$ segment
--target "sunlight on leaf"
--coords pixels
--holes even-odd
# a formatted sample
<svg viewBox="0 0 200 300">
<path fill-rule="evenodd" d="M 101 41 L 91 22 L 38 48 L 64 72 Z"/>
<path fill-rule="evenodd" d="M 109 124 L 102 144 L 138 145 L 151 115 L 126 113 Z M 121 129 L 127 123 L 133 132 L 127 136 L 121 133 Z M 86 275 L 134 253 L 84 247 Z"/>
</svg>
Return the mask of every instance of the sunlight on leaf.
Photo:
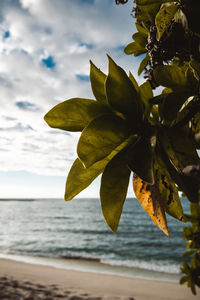
<svg viewBox="0 0 200 300">
<path fill-rule="evenodd" d="M 47 123 L 51 127 L 69 131 L 82 131 L 89 123 L 91 121 L 97 117 L 108 112 L 110 112 L 109 108 L 108 108 L 93 100 L 80 98 L 74 98 L 60 103 L 52 108 L 44 117 L 44 119 Z"/>
<path fill-rule="evenodd" d="M 81 135 L 77 146 L 77 150 L 78 156 L 82 162 L 86 167 L 90 167 L 94 163 L 104 158 L 108 155 L 130 135 L 130 131 L 125 121 L 119 117 L 118 117 L 113 114 L 106 114 L 108 115 L 103 115 L 98 118 L 94 119 L 83 131 Z"/>
<path fill-rule="evenodd" d="M 94 95 L 97 101 L 98 101 L 104 105 L 108 105 L 108 103 L 105 91 L 105 83 L 107 76 L 90 61 L 90 75 L 91 87 Z"/>
<path fill-rule="evenodd" d="M 136 139 L 136 135 L 132 135 L 112 151 L 110 155 L 109 155 L 105 158 L 95 163 L 90 167 L 89 168 L 85 168 L 79 158 L 76 159 L 73 164 L 68 175 L 66 183 L 65 192 L 65 200 L 68 201 L 72 199 L 83 190 L 90 185 L 95 178 L 101 174 L 110 160 L 111 160 L 122 150 L 130 143 L 135 139 Z"/>
<path fill-rule="evenodd" d="M 156 16 L 155 20 L 156 28 L 157 26 L 158 40 L 162 37 L 162 36 L 165 31 L 166 30 L 173 19 L 178 9 L 178 6 L 174 4 L 172 4 L 172 5 L 164 7 L 161 9 L 160 10 Z"/>
<path fill-rule="evenodd" d="M 125 48 L 124 51 L 127 55 L 134 54 L 134 56 L 138 56 L 139 55 L 147 52 L 146 48 L 145 48 L 139 44 L 135 42 L 133 42 L 129 43 Z"/>
<path fill-rule="evenodd" d="M 120 67 L 108 56 L 109 62 L 109 71 L 108 76 L 106 80 L 106 92 L 108 101 L 111 107 L 118 111 L 126 116 L 131 117 L 133 120 L 137 118 L 138 114 L 138 99 L 137 101 L 138 96 L 137 91 L 131 80 L 129 78 L 124 70 Z"/>
</svg>

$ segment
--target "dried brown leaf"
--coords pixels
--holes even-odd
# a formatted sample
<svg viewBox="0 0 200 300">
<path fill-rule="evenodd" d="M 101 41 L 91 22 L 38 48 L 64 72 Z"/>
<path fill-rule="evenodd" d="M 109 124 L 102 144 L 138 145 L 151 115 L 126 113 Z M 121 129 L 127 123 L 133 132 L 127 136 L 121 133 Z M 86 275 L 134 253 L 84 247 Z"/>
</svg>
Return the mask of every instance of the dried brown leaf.
<svg viewBox="0 0 200 300">
<path fill-rule="evenodd" d="M 156 185 L 150 185 L 141 180 L 136 174 L 134 174 L 133 179 L 133 185 L 135 194 L 140 203 L 144 209 L 149 215 L 154 223 L 167 235 L 169 236 L 169 235 L 165 213 L 161 200 L 161 196 L 159 191 Z"/>
</svg>

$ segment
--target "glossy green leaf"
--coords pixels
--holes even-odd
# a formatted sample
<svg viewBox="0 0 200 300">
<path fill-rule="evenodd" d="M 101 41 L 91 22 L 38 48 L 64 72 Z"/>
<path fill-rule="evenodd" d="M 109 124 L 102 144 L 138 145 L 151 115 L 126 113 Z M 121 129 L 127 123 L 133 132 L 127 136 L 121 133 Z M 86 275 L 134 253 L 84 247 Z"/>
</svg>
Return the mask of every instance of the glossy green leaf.
<svg viewBox="0 0 200 300">
<path fill-rule="evenodd" d="M 138 56 L 139 55 L 147 52 L 146 48 L 145 48 L 136 42 L 132 42 L 130 43 L 125 47 L 124 51 L 127 55 L 134 54 L 134 56 Z"/>
<path fill-rule="evenodd" d="M 185 74 L 189 84 L 191 92 L 194 94 L 192 95 L 197 95 L 199 91 L 199 81 L 196 77 L 195 74 L 189 66 L 186 70 Z"/>
<path fill-rule="evenodd" d="M 132 37 L 135 42 L 144 48 L 145 48 L 145 47 L 147 43 L 147 36 L 149 35 L 145 34 L 136 32 Z"/>
<path fill-rule="evenodd" d="M 138 75 L 140 75 L 147 66 L 150 58 L 148 54 L 143 58 L 143 59 L 140 64 L 138 70 Z"/>
<path fill-rule="evenodd" d="M 109 71 L 108 76 L 106 82 L 106 92 L 108 101 L 111 107 L 118 111 L 126 116 L 133 118 L 133 122 L 138 120 L 136 120 L 136 119 L 138 115 L 138 111 L 139 107 L 138 102 L 138 96 L 137 91 L 131 80 L 129 78 L 124 70 L 120 67 L 109 57 Z"/>
<path fill-rule="evenodd" d="M 146 28 L 148 28 L 152 25 L 155 25 L 155 17 L 158 12 L 160 8 L 160 4 L 158 3 L 151 3 L 153 4 L 147 3 L 147 5 L 140 6 L 140 10 L 137 16 L 137 20 L 138 22 L 143 24 Z"/>
<path fill-rule="evenodd" d="M 193 139 L 191 137 L 187 131 L 183 128 L 176 128 L 178 129 L 172 128 L 174 129 L 166 129 L 160 134 L 160 138 L 164 148 L 170 160 L 178 172 L 182 173 L 183 170 L 186 166 L 196 164 L 198 163 L 199 159 Z"/>
<path fill-rule="evenodd" d="M 110 112 L 109 108 L 104 107 L 99 103 L 93 100 L 78 98 L 74 98 L 63 102 L 53 107 L 44 117 L 44 119 L 50 127 L 57 128 L 64 130 L 71 131 L 81 131 L 88 125 L 90 121 L 99 116 L 106 113 L 106 112 Z"/>
<path fill-rule="evenodd" d="M 143 23 L 140 24 L 136 22 L 135 24 L 138 31 L 139 32 L 147 36 L 148 36 L 149 32 L 148 31 L 142 24 Z"/>
<path fill-rule="evenodd" d="M 112 230 L 112 231 L 116 232 L 118 227 L 123 207 L 124 202 L 126 198 L 130 175 L 130 170 L 127 166 L 126 160 L 126 156 L 124 152 L 121 152 L 113 158 L 107 165 L 103 173 L 101 180 L 100 196 L 101 202 L 102 211 L 105 219 L 108 225 Z"/>
<path fill-rule="evenodd" d="M 160 94 L 160 95 L 152 97 L 150 100 L 150 103 L 153 104 L 158 105 L 162 103 L 163 103 L 164 100 L 166 96 L 166 94 Z"/>
<path fill-rule="evenodd" d="M 157 186 L 161 195 L 162 199 L 166 212 L 175 218 L 182 221 L 184 220 L 184 215 L 183 211 L 178 192 L 178 188 L 176 186 L 169 173 L 165 164 L 162 160 L 158 154 L 157 153 L 154 165 L 154 167 L 156 175 Z"/>
<path fill-rule="evenodd" d="M 85 168 L 79 158 L 76 159 L 73 164 L 68 175 L 66 183 L 65 192 L 65 200 L 68 201 L 72 199 L 91 184 L 93 180 L 103 172 L 107 164 L 122 150 L 131 142 L 135 139 L 136 139 L 136 135 L 133 135 L 128 138 L 111 152 L 108 156 L 101 160 L 95 163 L 91 166 L 87 168 Z"/>
<path fill-rule="evenodd" d="M 145 114 L 147 115 L 149 112 L 152 105 L 151 106 L 150 100 L 153 96 L 153 92 L 150 84 L 149 81 L 144 82 L 141 86 L 140 84 L 139 91 L 140 98 L 145 107 Z"/>
<path fill-rule="evenodd" d="M 90 75 L 91 87 L 94 95 L 97 101 L 98 101 L 104 105 L 108 105 L 108 103 L 105 90 L 105 83 L 107 76 L 90 61 Z"/>
<path fill-rule="evenodd" d="M 196 61 L 193 60 L 192 62 L 191 60 L 189 64 L 192 69 L 194 73 L 194 77 L 195 76 L 197 80 L 200 80 L 200 63 Z"/>
<path fill-rule="evenodd" d="M 190 120 L 191 124 L 191 128 L 193 132 L 193 120 L 195 120 L 196 119 L 199 124 L 199 133 L 200 131 L 200 113 L 198 116 L 198 108 L 200 111 L 200 106 L 199 102 L 196 98 L 196 97 L 191 98 L 188 98 L 177 114 L 177 116 L 174 120 L 172 124 L 173 127 L 180 127 L 186 125 Z"/>
<path fill-rule="evenodd" d="M 177 91 L 177 90 L 182 92 L 189 89 L 189 84 L 185 75 L 185 72 L 180 68 L 176 66 L 171 66 L 167 65 L 169 66 L 161 66 L 157 67 L 154 71 L 154 76 L 157 83 L 157 84 L 161 85 L 165 87 L 171 88 L 175 91 Z"/>
<path fill-rule="evenodd" d="M 129 168 L 140 177 L 143 181 L 148 183 L 150 184 L 154 184 L 154 171 L 153 167 L 154 155 L 154 149 L 156 140 L 156 136 L 152 134 L 152 135 L 146 137 L 142 137 L 128 149 L 127 154 L 127 160 Z"/>
<path fill-rule="evenodd" d="M 166 6 L 160 9 L 156 16 L 155 20 L 156 28 L 157 26 L 158 39 L 160 39 L 165 31 L 166 30 L 173 19 L 178 9 L 178 6 L 175 4 L 173 4 L 169 6 Z"/>
<path fill-rule="evenodd" d="M 110 114 L 108 115 L 104 115 L 97 118 L 92 121 L 83 131 L 80 138 L 78 143 L 77 150 L 78 156 L 84 165 L 87 168 L 97 161 L 101 160 L 107 156 L 129 136 L 130 132 L 125 121 L 119 117 Z"/>
<path fill-rule="evenodd" d="M 131 81 L 134 87 L 138 94 L 139 91 L 139 87 L 138 84 L 136 80 L 131 72 L 129 72 L 129 78 Z"/>
</svg>

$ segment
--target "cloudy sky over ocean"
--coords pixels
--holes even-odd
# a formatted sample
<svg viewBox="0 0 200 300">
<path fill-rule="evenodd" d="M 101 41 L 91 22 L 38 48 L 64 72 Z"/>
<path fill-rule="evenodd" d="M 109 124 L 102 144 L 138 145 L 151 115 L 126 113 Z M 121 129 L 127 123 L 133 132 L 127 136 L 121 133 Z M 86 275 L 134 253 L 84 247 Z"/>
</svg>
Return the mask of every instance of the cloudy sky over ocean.
<svg viewBox="0 0 200 300">
<path fill-rule="evenodd" d="M 132 0 L 126 5 L 117 6 L 113 0 L 0 0 L 0 101 L 1 105 L 0 114 L 0 198 L 7 197 L 63 197 L 66 176 L 72 163 L 76 156 L 76 145 L 79 135 L 49 128 L 42 118 L 46 112 L 55 105 L 60 102 L 73 97 L 93 98 L 90 87 L 89 76 L 89 58 L 106 73 L 107 71 L 107 53 L 120 65 L 127 71 L 131 70 L 136 77 L 139 59 L 123 54 L 123 47 L 130 42 L 134 29 L 134 20 L 131 16 Z M 81 195 L 84 196 L 98 196 L 98 180 Z"/>
</svg>

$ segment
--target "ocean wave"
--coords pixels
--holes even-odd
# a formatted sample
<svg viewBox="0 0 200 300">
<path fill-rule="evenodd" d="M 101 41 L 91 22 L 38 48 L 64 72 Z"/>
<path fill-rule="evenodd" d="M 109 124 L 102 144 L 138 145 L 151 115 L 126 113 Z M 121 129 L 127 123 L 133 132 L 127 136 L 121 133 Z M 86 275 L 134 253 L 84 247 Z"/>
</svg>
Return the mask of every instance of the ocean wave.
<svg viewBox="0 0 200 300">
<path fill-rule="evenodd" d="M 108 264 L 112 266 L 127 267 L 132 268 L 136 268 L 145 270 L 161 272 L 173 274 L 179 274 L 180 272 L 180 266 L 176 264 L 173 264 L 169 262 L 168 263 L 161 261 L 148 261 L 150 262 L 139 260 L 122 260 L 104 259 L 100 259 L 101 263 Z"/>
</svg>

